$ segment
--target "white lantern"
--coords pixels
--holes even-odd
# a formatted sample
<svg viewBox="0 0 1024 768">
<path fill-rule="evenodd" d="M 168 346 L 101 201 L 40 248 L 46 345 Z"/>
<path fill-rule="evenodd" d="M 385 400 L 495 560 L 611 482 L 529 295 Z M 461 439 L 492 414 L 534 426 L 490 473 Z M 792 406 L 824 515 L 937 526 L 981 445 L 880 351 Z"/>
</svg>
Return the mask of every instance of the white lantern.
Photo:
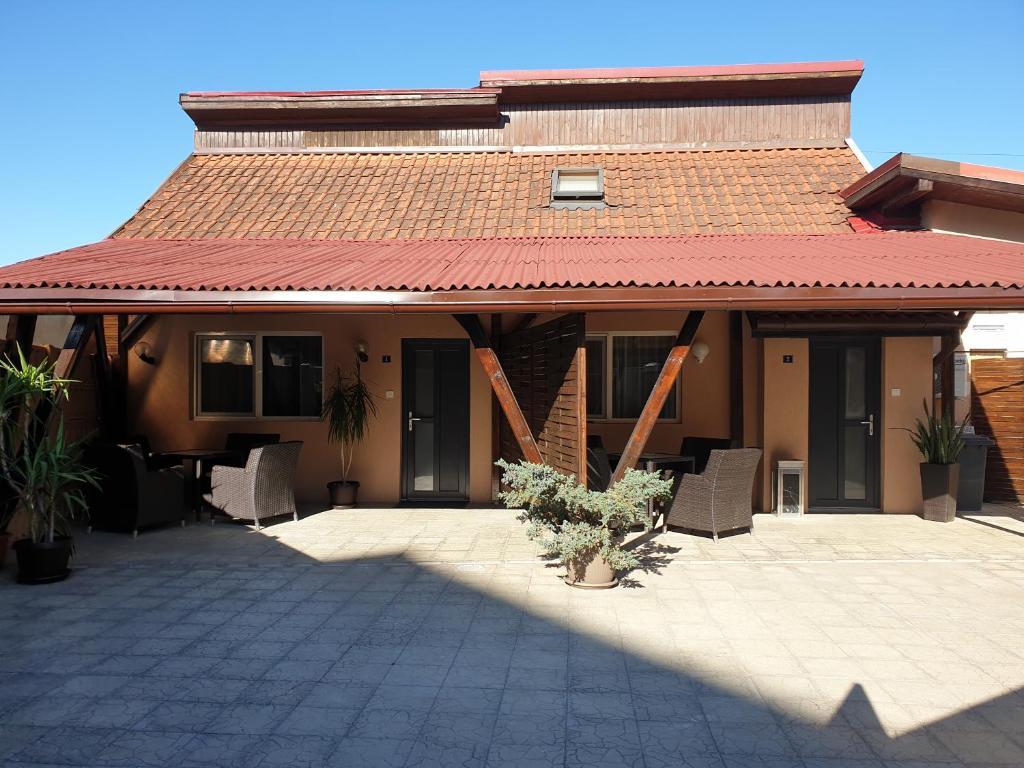
<svg viewBox="0 0 1024 768">
<path fill-rule="evenodd" d="M 777 462 L 776 481 L 776 514 L 780 516 L 796 516 L 804 513 L 805 461 L 781 460 Z"/>
</svg>

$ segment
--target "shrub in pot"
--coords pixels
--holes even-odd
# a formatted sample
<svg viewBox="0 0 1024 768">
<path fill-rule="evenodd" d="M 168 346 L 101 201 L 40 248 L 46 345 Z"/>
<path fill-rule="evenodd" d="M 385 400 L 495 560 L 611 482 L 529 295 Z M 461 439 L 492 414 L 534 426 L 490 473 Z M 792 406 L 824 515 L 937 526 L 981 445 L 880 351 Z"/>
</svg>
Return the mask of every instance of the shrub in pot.
<svg viewBox="0 0 1024 768">
<path fill-rule="evenodd" d="M 60 406 L 68 397 L 69 381 L 55 376 L 53 364 L 47 361 L 31 365 L 18 348 L 18 363 L 5 359 L 0 362 L 0 475 L 15 500 L 15 508 L 24 510 L 29 524 L 30 536 L 14 544 L 19 570 L 19 580 L 28 583 L 45 583 L 63 579 L 69 574 L 68 562 L 73 550 L 69 523 L 77 514 L 86 512 L 85 486 L 97 484 L 93 471 L 83 466 L 81 444 L 66 438 Z M 50 416 L 56 412 L 59 419 L 51 434 Z"/>
<path fill-rule="evenodd" d="M 339 368 L 336 372 L 335 381 L 326 396 L 323 415 L 328 424 L 328 440 L 339 445 L 341 479 L 327 483 L 331 502 L 333 508 L 350 508 L 356 506 L 359 483 L 351 479 L 349 475 L 356 448 L 365 436 L 370 417 L 376 415 L 377 411 L 373 396 L 361 378 L 358 362 L 353 374 L 346 374 Z"/>
<path fill-rule="evenodd" d="M 963 433 L 967 418 L 957 425 L 947 413 L 939 417 L 930 411 L 927 402 L 923 401 L 925 419 L 917 419 L 913 429 L 908 429 L 912 440 L 924 459 L 920 466 L 923 502 L 923 516 L 927 521 L 950 522 L 955 519 L 957 490 L 959 479 L 959 457 L 964 446 Z"/>
<path fill-rule="evenodd" d="M 513 464 L 500 460 L 496 463 L 503 472 L 500 498 L 507 506 L 522 509 L 517 519 L 528 524 L 527 537 L 540 543 L 546 553 L 558 559 L 567 570 L 566 583 L 582 588 L 604 588 L 616 586 L 616 572 L 636 567 L 638 563 L 636 556 L 622 547 L 625 532 L 639 523 L 648 531 L 652 523 L 648 508 L 648 501 L 670 498 L 673 481 L 662 479 L 658 474 L 628 469 L 622 480 L 605 491 L 589 490 L 574 478 L 545 465 L 522 462 Z"/>
</svg>

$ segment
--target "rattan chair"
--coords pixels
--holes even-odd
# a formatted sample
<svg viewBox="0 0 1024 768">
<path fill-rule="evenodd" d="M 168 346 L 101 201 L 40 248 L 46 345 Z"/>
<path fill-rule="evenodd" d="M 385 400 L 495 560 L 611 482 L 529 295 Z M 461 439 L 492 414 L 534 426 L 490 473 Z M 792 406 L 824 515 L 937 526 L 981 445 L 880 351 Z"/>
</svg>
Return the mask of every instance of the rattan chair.
<svg viewBox="0 0 1024 768">
<path fill-rule="evenodd" d="M 298 519 L 294 495 L 294 479 L 302 442 L 295 441 L 257 447 L 250 451 L 245 468 L 218 465 L 214 466 L 211 475 L 212 492 L 204 496 L 204 500 L 213 508 L 233 518 L 253 521 L 258 531 L 261 527 L 261 520 L 283 515 L 290 514 L 294 521 Z M 211 512 L 211 525 L 215 516 Z"/>
<path fill-rule="evenodd" d="M 705 470 L 701 475 L 685 474 L 678 482 L 673 500 L 664 521 L 663 531 L 670 525 L 711 534 L 716 541 L 720 533 L 745 528 L 752 529 L 752 488 L 762 451 L 756 448 L 712 450 Z"/>
</svg>

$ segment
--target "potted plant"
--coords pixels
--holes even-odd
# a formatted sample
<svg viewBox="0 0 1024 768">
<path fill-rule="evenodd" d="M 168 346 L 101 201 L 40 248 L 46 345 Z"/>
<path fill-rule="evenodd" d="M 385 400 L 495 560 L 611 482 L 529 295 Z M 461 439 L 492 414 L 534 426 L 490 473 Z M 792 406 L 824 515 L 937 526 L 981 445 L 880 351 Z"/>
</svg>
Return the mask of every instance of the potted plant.
<svg viewBox="0 0 1024 768">
<path fill-rule="evenodd" d="M 602 492 L 589 490 L 572 476 L 566 475 L 549 466 L 524 462 L 513 464 L 500 460 L 496 463 L 503 472 L 500 498 L 507 506 L 523 508 L 517 519 L 529 525 L 527 532 L 529 538 L 540 543 L 548 555 L 556 557 L 567 570 L 565 583 L 579 588 L 609 588 L 617 585 L 616 572 L 638 566 L 636 555 L 622 548 L 625 531 L 640 523 L 648 531 L 652 523 L 647 502 L 669 498 L 673 482 L 661 478 L 658 474 L 628 469 L 622 480 Z"/>
<path fill-rule="evenodd" d="M 341 479 L 329 482 L 328 487 L 331 505 L 335 508 L 350 508 L 356 506 L 359 482 L 350 479 L 349 475 L 356 447 L 364 438 L 370 417 L 376 415 L 377 411 L 373 396 L 361 378 L 358 361 L 352 374 L 346 374 L 339 368 L 336 372 L 335 382 L 328 392 L 324 403 L 324 417 L 328 423 L 328 438 L 330 442 L 339 444 Z"/>
<path fill-rule="evenodd" d="M 957 425 L 947 413 L 938 417 L 930 411 L 926 400 L 924 406 L 925 418 L 916 420 L 915 428 L 907 430 L 924 460 L 920 465 L 924 519 L 939 522 L 952 522 L 955 518 L 957 502 L 956 498 L 959 479 L 959 457 L 964 446 L 963 433 L 967 418 Z"/>
<path fill-rule="evenodd" d="M 66 439 L 60 406 L 67 398 L 70 381 L 55 376 L 53 364 L 47 361 L 36 364 L 28 363 L 19 347 L 17 364 L 6 358 L 0 362 L 0 474 L 16 501 L 14 507 L 24 510 L 29 524 L 29 537 L 16 542 L 13 547 L 17 556 L 20 581 L 27 583 L 46 583 L 66 578 L 69 572 L 68 562 L 73 550 L 69 523 L 78 513 L 86 510 L 85 485 L 96 485 L 94 473 L 81 464 L 81 444 Z M 58 414 L 58 424 L 52 435 L 49 429 L 49 417 L 55 410 Z"/>
</svg>

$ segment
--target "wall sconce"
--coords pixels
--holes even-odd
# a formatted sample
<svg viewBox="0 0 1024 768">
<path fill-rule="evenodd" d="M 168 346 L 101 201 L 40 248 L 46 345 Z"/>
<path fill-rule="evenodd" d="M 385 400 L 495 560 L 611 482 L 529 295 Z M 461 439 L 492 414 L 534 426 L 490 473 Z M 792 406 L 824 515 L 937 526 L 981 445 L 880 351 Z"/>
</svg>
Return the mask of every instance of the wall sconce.
<svg viewBox="0 0 1024 768">
<path fill-rule="evenodd" d="M 702 341 L 697 341 L 692 346 L 690 352 L 695 358 L 700 365 L 708 355 L 710 351 L 709 345 Z"/>
<path fill-rule="evenodd" d="M 141 361 L 149 365 L 155 365 L 157 361 L 153 355 L 151 346 L 148 342 L 142 341 L 133 346 L 133 351 Z"/>
<path fill-rule="evenodd" d="M 355 346 L 355 352 L 360 363 L 367 363 L 369 358 L 368 353 L 368 343 L 364 340 L 358 340 Z"/>
</svg>

